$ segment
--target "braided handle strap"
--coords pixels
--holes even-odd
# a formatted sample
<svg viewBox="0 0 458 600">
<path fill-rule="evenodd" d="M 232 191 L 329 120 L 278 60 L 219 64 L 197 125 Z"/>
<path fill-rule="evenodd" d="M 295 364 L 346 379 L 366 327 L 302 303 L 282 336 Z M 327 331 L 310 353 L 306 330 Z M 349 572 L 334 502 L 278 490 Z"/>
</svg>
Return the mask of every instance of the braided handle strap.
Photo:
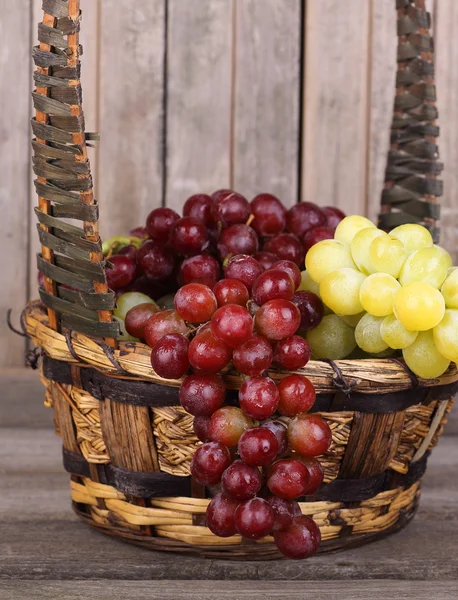
<svg viewBox="0 0 458 600">
<path fill-rule="evenodd" d="M 80 76 L 80 55 L 79 34 L 81 14 L 78 0 L 42 0 L 44 17 L 38 28 L 39 46 L 33 48 L 33 59 L 37 68 L 34 74 L 36 88 L 32 95 L 36 114 L 32 120 L 33 142 L 33 167 L 36 178 L 34 183 L 38 194 L 38 206 L 35 210 L 39 222 L 37 226 L 42 252 L 37 256 L 38 268 L 44 277 L 44 287 L 40 288 L 40 298 L 48 308 L 50 326 L 57 330 L 63 327 L 98 337 L 106 337 L 112 346 L 119 331 L 119 323 L 111 321 L 115 300 L 114 294 L 107 288 L 101 242 L 98 230 L 98 207 L 94 197 L 90 165 L 87 153 Z M 82 227 L 69 223 L 68 219 L 81 221 Z"/>
<path fill-rule="evenodd" d="M 438 113 L 435 103 L 436 97 L 434 81 L 433 44 L 430 15 L 425 9 L 425 0 L 396 0 L 398 39 L 396 90 L 393 119 L 391 129 L 391 143 L 385 177 L 385 184 L 382 196 L 379 226 L 387 231 L 404 223 L 420 223 L 430 230 L 436 243 L 439 239 L 439 229 L 436 223 L 440 216 L 440 207 L 436 202 L 437 197 L 442 195 L 442 182 L 436 178 L 441 173 L 443 166 L 438 160 L 438 147 L 436 143 L 440 128 L 435 124 Z"/>
</svg>

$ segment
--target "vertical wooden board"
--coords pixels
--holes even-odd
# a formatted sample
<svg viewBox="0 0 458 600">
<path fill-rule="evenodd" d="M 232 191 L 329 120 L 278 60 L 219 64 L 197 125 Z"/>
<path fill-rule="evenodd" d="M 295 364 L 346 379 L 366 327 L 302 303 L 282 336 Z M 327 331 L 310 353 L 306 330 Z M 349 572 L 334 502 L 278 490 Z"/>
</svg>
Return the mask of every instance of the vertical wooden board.
<svg viewBox="0 0 458 600">
<path fill-rule="evenodd" d="M 458 24 L 458 5 L 455 0 L 440 0 L 435 7 L 435 30 L 437 103 L 439 112 L 440 135 L 438 139 L 440 158 L 444 163 L 444 170 L 442 177 L 444 184 L 444 195 L 437 200 L 441 203 L 441 238 L 440 242 L 452 255 L 455 265 L 458 258 L 458 117 L 457 109 L 458 105 L 458 72 L 456 66 L 458 59 L 458 39 L 456 35 Z"/>
<path fill-rule="evenodd" d="M 6 311 L 10 308 L 14 309 L 15 321 L 24 306 L 27 298 L 28 274 L 28 230 L 29 174 L 30 147 L 29 138 L 30 95 L 31 91 L 30 70 L 30 21 L 31 9 L 30 0 L 22 0 L 12 3 L 8 0 L 0 0 L 0 37 L 1 41 L 0 56 L 0 79 L 1 99 L 0 138 L 1 155 L 0 168 L 0 208 L 2 217 L 0 221 L 0 241 L 2 288 L 0 294 L 0 365 L 4 367 L 19 366 L 24 364 L 25 340 L 9 331 L 6 324 Z"/>
<path fill-rule="evenodd" d="M 305 59 L 303 137 L 302 199 L 325 205 L 336 205 L 348 214 L 365 212 L 366 203 L 367 167 L 368 54 L 370 3 L 365 0 L 308 0 L 306 4 L 305 45 Z"/>
<path fill-rule="evenodd" d="M 149 211 L 161 204 L 162 184 L 163 121 L 162 117 L 165 8 L 165 0 L 153 0 L 137 2 L 130 0 L 102 0 L 100 22 L 100 136 L 99 159 L 97 175 L 98 183 L 102 237 L 126 233 L 136 225 L 143 224 Z"/>
<path fill-rule="evenodd" d="M 236 3 L 235 69 L 234 96 L 233 187 L 250 198 L 256 194 L 265 191 L 275 194 L 288 206 L 298 202 L 299 142 L 299 120 L 301 41 L 301 2 L 297 0 L 244 0 Z"/>
<path fill-rule="evenodd" d="M 217 188 L 226 187 L 230 184 L 231 109 L 233 0 L 168 0 L 167 81 L 167 120 L 166 205 L 180 211 L 187 196 L 199 192 L 211 192 Z"/>
</svg>

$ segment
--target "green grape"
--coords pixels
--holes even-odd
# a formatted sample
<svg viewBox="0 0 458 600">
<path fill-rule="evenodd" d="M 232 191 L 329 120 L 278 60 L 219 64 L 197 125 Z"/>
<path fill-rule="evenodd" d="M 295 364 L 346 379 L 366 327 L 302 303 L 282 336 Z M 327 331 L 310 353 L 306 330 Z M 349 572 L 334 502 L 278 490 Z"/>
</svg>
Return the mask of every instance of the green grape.
<svg viewBox="0 0 458 600">
<path fill-rule="evenodd" d="M 416 224 L 404 224 L 393 229 L 389 234 L 402 242 L 409 253 L 411 253 L 422 248 L 431 247 L 433 244 L 433 240 L 429 231 L 423 226 Z"/>
<path fill-rule="evenodd" d="M 367 313 L 359 322 L 355 330 L 355 337 L 357 345 L 366 352 L 373 354 L 377 354 L 384 351 L 388 348 L 388 344 L 382 339 L 380 332 L 380 328 L 383 318 L 374 316 Z"/>
<path fill-rule="evenodd" d="M 368 227 L 357 232 L 353 238 L 350 247 L 353 260 L 360 271 L 367 275 L 374 272 L 373 268 L 370 261 L 369 249 L 373 240 L 379 237 L 387 236 L 387 234 L 381 230 L 374 227 Z"/>
<path fill-rule="evenodd" d="M 439 352 L 448 359 L 454 362 L 458 362 L 458 310 L 449 310 L 445 310 L 445 314 L 442 320 L 433 330 L 433 338 Z"/>
<path fill-rule="evenodd" d="M 398 281 L 390 275 L 385 273 L 375 273 L 366 278 L 361 286 L 360 293 L 360 302 L 366 312 L 374 316 L 382 317 L 393 313 L 393 302 L 396 294 L 401 287 Z"/>
<path fill-rule="evenodd" d="M 409 368 L 417 375 L 425 379 L 438 377 L 446 371 L 451 362 L 439 352 L 435 344 L 432 331 L 421 331 L 418 335 L 417 339 L 410 345 L 402 351 L 404 360 Z"/>
<path fill-rule="evenodd" d="M 337 226 L 334 237 L 337 240 L 347 244 L 351 243 L 355 235 L 361 230 L 367 228 L 376 228 L 375 224 L 365 217 L 358 215 L 352 215 L 344 218 Z"/>
<path fill-rule="evenodd" d="M 355 328 L 360 320 L 366 313 L 365 311 L 358 313 L 355 315 L 348 315 L 340 316 L 340 317 L 345 323 L 351 327 Z"/>
<path fill-rule="evenodd" d="M 346 357 L 353 351 L 356 346 L 354 330 L 343 322 L 341 318 L 336 315 L 332 314 L 324 317 L 320 324 L 315 328 L 306 333 L 306 338 L 312 349 L 313 356 L 318 359 L 326 358 L 333 360 L 341 359 Z"/>
<path fill-rule="evenodd" d="M 444 315 L 445 309 L 445 304 L 443 296 L 437 289 L 426 283 L 420 282 L 415 282 L 402 287 L 396 294 L 393 307 L 395 316 L 408 331 L 425 331 L 433 328 L 440 322 Z"/>
<path fill-rule="evenodd" d="M 397 278 L 408 255 L 408 253 L 402 242 L 396 238 L 390 235 L 375 237 L 370 245 L 369 250 L 369 263 L 371 268 L 371 272 L 383 272 Z"/>
<path fill-rule="evenodd" d="M 336 240 L 323 240 L 312 246 L 306 255 L 305 264 L 308 273 L 312 280 L 319 284 L 327 274 L 335 270 L 346 267 L 351 268 L 356 270 L 356 266 L 351 256 L 349 245 Z"/>
<path fill-rule="evenodd" d="M 143 303 L 147 303 L 156 304 L 150 297 L 144 294 L 137 292 L 126 292 L 118 297 L 116 301 L 116 306 L 114 310 L 113 309 L 113 314 L 120 319 L 124 320 L 127 313 L 130 309 L 139 304 Z"/>
<path fill-rule="evenodd" d="M 447 264 L 447 268 L 453 268 L 453 260 L 451 256 L 445 249 L 438 245 L 436 245 L 432 246 L 442 255 L 445 257 Z"/>
<path fill-rule="evenodd" d="M 431 285 L 434 287 L 439 288 L 447 277 L 448 269 L 452 265 L 452 260 L 449 254 L 441 248 L 437 247 L 428 247 L 417 251 L 411 254 L 406 260 L 400 273 L 399 280 L 402 285 L 406 285 L 409 283 L 422 281 Z"/>
<path fill-rule="evenodd" d="M 114 315 L 114 317 L 113 315 L 114 320 L 118 321 L 120 328 L 120 332 L 118 336 L 117 337 L 118 340 L 125 341 L 139 341 L 138 339 L 128 334 L 125 328 L 125 323 L 124 319 L 122 319 Z"/>
<path fill-rule="evenodd" d="M 165 295 L 158 299 L 156 302 L 160 310 L 170 310 L 175 308 L 174 303 L 175 294 L 171 293 L 166 295 Z"/>
<path fill-rule="evenodd" d="M 417 331 L 408 331 L 396 318 L 392 313 L 384 319 L 381 324 L 380 331 L 382 339 L 387 343 L 390 348 L 395 349 L 403 349 L 407 347 L 416 340 L 418 333 Z"/>
<path fill-rule="evenodd" d="M 441 288 L 442 293 L 445 301 L 446 307 L 452 309 L 458 309 L 458 269 L 454 268 L 448 270 L 448 275 Z"/>
<path fill-rule="evenodd" d="M 343 268 L 333 271 L 326 275 L 322 280 L 320 284 L 320 294 L 325 304 L 334 312 L 339 315 L 354 315 L 360 313 L 363 308 L 360 301 L 360 288 L 365 279 L 365 275 L 351 268 Z"/>
</svg>

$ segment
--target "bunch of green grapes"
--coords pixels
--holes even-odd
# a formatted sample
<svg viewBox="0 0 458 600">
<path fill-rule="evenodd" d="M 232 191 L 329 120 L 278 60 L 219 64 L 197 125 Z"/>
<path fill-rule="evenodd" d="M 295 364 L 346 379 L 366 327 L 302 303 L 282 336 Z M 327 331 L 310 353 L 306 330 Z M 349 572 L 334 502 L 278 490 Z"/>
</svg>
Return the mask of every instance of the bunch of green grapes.
<svg viewBox="0 0 458 600">
<path fill-rule="evenodd" d="M 336 228 L 334 239 L 317 243 L 307 253 L 301 287 L 318 294 L 327 308 L 327 315 L 319 326 L 306 334 L 316 358 L 337 359 L 361 355 L 361 351 L 372 356 L 387 356 L 401 350 L 405 362 L 414 373 L 424 378 L 435 378 L 445 372 L 451 362 L 458 362 L 458 269 L 452 266 L 452 260 L 448 252 L 434 244 L 430 232 L 418 224 L 401 225 L 387 234 L 363 216 L 353 215 L 342 220 Z"/>
</svg>

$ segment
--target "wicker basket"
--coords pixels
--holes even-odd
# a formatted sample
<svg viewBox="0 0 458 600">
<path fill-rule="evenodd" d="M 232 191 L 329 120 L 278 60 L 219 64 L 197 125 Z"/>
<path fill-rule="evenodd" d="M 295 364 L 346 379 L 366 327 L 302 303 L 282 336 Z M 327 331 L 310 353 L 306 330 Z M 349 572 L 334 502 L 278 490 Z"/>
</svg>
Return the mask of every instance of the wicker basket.
<svg viewBox="0 0 458 600">
<path fill-rule="evenodd" d="M 73 508 L 83 521 L 102 531 L 147 548 L 232 558 L 263 559 L 279 557 L 271 539 L 249 543 L 236 536 L 224 539 L 215 537 L 205 525 L 205 510 L 213 491 L 191 483 L 189 464 L 198 442 L 192 429 L 192 417 L 178 405 L 179 382 L 159 378 L 150 367 L 150 349 L 142 343 L 116 342 L 117 324 L 111 320 L 115 297 L 107 288 L 97 222 L 97 204 L 94 200 L 81 103 L 79 30 L 80 22 L 79 0 L 43 0 L 44 18 L 39 27 L 39 47 L 34 49 L 36 91 L 33 95 L 37 118 L 33 118 L 35 183 L 39 197 L 38 231 L 43 248 L 37 263 L 46 280 L 40 292 L 41 302 L 32 302 L 23 313 L 23 325 L 34 344 L 42 350 L 42 379 L 46 389 L 46 404 L 54 409 L 56 431 L 62 437 L 64 466 L 70 474 Z M 332 431 L 332 446 L 321 460 L 326 480 L 315 496 L 301 499 L 302 512 L 313 517 L 322 530 L 322 552 L 363 544 L 404 527 L 415 514 L 428 455 L 437 442 L 458 385 L 458 373 L 454 365 L 440 379 L 420 380 L 396 359 L 312 361 L 301 371 L 311 379 L 317 390 L 316 410 L 326 419 Z M 437 161 L 435 98 L 429 16 L 422 1 L 398 0 L 398 68 L 394 118 L 380 223 L 386 229 L 409 221 L 427 225 L 437 240 L 439 208 L 434 199 L 441 193 L 441 182 L 436 179 L 442 168 Z M 240 383 L 239 374 L 231 371 L 225 374 L 229 403 Z M 82 220 L 82 229 L 68 223 L 67 219 Z M 270 377 L 280 379 L 283 373 L 272 370 Z"/>
</svg>

